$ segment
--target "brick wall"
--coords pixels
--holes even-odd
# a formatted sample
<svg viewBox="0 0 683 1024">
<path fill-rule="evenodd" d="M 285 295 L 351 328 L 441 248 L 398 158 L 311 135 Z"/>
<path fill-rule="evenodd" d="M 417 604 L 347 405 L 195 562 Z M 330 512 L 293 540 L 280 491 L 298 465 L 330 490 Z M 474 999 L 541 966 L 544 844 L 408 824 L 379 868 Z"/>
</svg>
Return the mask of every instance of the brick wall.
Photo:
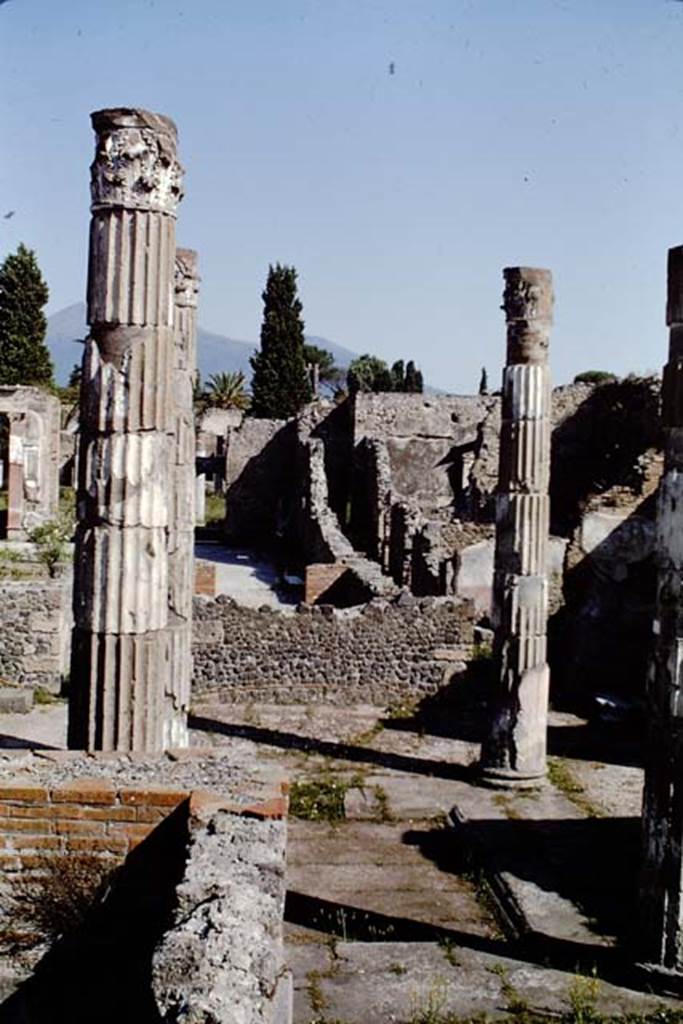
<svg viewBox="0 0 683 1024">
<path fill-rule="evenodd" d="M 196 560 L 194 568 L 194 594 L 212 597 L 216 596 L 216 564 L 200 560 Z"/>
<path fill-rule="evenodd" d="M 51 858 L 61 871 L 64 857 L 93 854 L 113 869 L 126 861 L 112 876 L 95 913 L 49 948 L 46 956 L 36 963 L 8 963 L 2 981 L 11 994 L 4 1004 L 13 1020 L 115 1021 L 177 1018 L 177 1007 L 191 1007 L 198 1020 L 237 1020 L 260 1024 L 290 1019 L 291 981 L 283 961 L 282 928 L 285 895 L 286 789 L 278 773 L 244 770 L 213 750 L 192 750 L 180 756 L 126 759 L 108 753 L 92 757 L 76 752 L 51 752 L 45 757 L 35 754 L 0 776 L 0 885 L 12 892 L 20 871 L 37 877 Z M 151 784 L 150 772 L 160 771 L 163 785 Z"/>
<path fill-rule="evenodd" d="M 87 853 L 122 859 L 171 811 L 189 796 L 189 792 L 162 788 L 118 788 L 104 779 L 80 779 L 73 782 L 50 787 L 22 782 L 0 784 L 0 867 L 5 872 L 37 867 L 45 856 L 73 853 Z"/>
<path fill-rule="evenodd" d="M 306 604 L 315 604 L 321 596 L 348 571 L 348 567 L 340 563 L 315 563 L 306 566 L 305 575 L 305 591 L 304 600 Z"/>
<path fill-rule="evenodd" d="M 154 829 L 156 825 L 183 802 L 188 802 L 188 811 L 206 801 L 240 815 L 268 818 L 286 816 L 286 798 L 282 796 L 244 805 L 221 799 L 219 794 L 157 786 L 152 787 L 118 786 L 104 778 L 81 779 L 53 786 L 28 783 L 22 780 L 0 782 L 0 874 L 40 868 L 45 857 L 73 854 L 87 854 L 120 861 Z"/>
</svg>

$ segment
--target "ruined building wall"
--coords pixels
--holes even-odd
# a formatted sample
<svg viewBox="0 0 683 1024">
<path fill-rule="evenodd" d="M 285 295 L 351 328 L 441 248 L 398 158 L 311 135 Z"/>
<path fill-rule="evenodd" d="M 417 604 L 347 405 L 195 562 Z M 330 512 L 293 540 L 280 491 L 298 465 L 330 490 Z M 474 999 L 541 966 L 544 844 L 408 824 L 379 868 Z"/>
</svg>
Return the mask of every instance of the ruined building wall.
<svg viewBox="0 0 683 1024">
<path fill-rule="evenodd" d="M 58 694 L 69 667 L 71 620 L 71 581 L 66 579 L 0 583 L 0 679 L 6 682 L 31 687 L 39 687 Z"/>
<path fill-rule="evenodd" d="M 8 503 L 5 526 L 8 539 L 24 539 L 29 531 L 57 515 L 59 499 L 60 439 L 60 404 L 56 397 L 34 387 L 19 386 L 15 387 L 0 387 L 0 414 L 7 416 L 9 433 L 6 472 L 7 479 Z"/>
<path fill-rule="evenodd" d="M 472 607 L 466 602 L 429 598 L 419 601 L 401 598 L 396 602 L 374 601 L 360 608 L 341 610 L 326 606 L 309 610 L 302 605 L 296 614 L 240 608 L 228 597 L 211 600 L 195 598 L 193 649 L 194 657 L 193 701 L 208 699 L 229 703 L 260 701 L 288 703 L 326 700 L 331 703 L 366 702 L 381 704 L 417 699 L 435 692 L 447 682 L 455 668 L 463 669 L 472 639 Z"/>
<path fill-rule="evenodd" d="M 292 421 L 260 419 L 246 417 L 240 428 L 230 429 L 227 433 L 225 482 L 226 492 L 226 513 L 224 530 L 226 542 L 236 544 L 268 544 L 285 529 L 291 514 L 292 491 L 296 488 L 294 468 L 296 464 L 296 428 Z"/>
</svg>

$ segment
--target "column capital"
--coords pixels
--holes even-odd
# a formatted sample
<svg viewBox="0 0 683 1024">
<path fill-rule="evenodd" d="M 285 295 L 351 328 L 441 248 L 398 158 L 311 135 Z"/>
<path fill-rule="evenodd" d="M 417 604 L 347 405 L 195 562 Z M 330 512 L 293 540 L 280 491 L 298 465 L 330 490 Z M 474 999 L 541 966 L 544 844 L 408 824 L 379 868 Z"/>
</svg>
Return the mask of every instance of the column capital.
<svg viewBox="0 0 683 1024">
<path fill-rule="evenodd" d="M 91 194 L 93 211 L 115 207 L 157 212 L 175 216 L 177 206 L 183 196 L 183 170 L 177 158 L 177 131 L 174 123 L 169 117 L 139 109 L 125 108 L 113 108 L 93 112 L 91 119 L 96 135 L 96 147 L 95 158 L 91 166 Z"/>
<path fill-rule="evenodd" d="M 174 279 L 175 305 L 183 307 L 197 307 L 200 278 L 198 272 L 198 260 L 197 251 L 190 249 L 177 249 L 175 260 L 175 275 Z"/>
</svg>

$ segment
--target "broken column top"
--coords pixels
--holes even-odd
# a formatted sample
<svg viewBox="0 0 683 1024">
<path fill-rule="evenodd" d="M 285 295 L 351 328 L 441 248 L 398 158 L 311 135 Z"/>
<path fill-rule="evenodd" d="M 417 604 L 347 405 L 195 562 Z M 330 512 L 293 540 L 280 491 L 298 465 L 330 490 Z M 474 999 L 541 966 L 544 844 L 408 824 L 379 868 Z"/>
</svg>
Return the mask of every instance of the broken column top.
<svg viewBox="0 0 683 1024">
<path fill-rule="evenodd" d="M 186 249 L 177 249 L 175 263 L 175 301 L 177 305 L 196 307 L 199 282 L 201 280 L 198 274 L 198 258 L 196 250 Z"/>
<path fill-rule="evenodd" d="M 92 209 L 119 207 L 164 213 L 174 216 L 177 206 L 183 195 L 182 182 L 183 170 L 178 161 L 176 152 L 177 132 L 174 122 L 166 116 L 139 109 L 127 108 L 110 108 L 91 113 L 91 121 L 97 136 L 95 160 L 91 166 L 91 187 Z"/>
<path fill-rule="evenodd" d="M 503 297 L 503 308 L 508 326 L 507 365 L 547 363 L 549 330 L 552 323 L 554 298 L 551 272 L 545 269 L 522 267 L 509 267 L 504 269 L 505 287 Z"/>
<path fill-rule="evenodd" d="M 667 281 L 667 297 L 666 320 L 667 326 L 673 327 L 683 325 L 683 246 L 678 246 L 669 249 L 668 254 Z"/>
</svg>

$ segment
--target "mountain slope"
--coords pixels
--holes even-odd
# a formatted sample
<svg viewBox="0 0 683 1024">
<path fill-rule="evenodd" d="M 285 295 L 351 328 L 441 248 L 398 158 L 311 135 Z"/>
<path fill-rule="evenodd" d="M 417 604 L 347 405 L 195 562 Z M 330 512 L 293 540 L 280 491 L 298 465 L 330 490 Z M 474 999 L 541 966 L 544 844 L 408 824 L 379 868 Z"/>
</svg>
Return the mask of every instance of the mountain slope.
<svg viewBox="0 0 683 1024">
<path fill-rule="evenodd" d="M 87 333 L 85 303 L 73 304 L 49 316 L 46 340 L 55 364 L 55 375 L 58 384 L 65 384 L 74 365 L 80 362 L 82 355 L 81 342 Z M 206 330 L 200 326 L 198 330 L 198 360 L 201 379 L 205 380 L 214 373 L 243 371 L 247 380 L 251 379 L 250 357 L 257 348 L 253 343 L 237 340 Z M 307 341 L 331 352 L 338 366 L 345 369 L 351 360 L 356 357 L 356 353 L 324 338 L 316 336 L 307 336 Z"/>
</svg>

